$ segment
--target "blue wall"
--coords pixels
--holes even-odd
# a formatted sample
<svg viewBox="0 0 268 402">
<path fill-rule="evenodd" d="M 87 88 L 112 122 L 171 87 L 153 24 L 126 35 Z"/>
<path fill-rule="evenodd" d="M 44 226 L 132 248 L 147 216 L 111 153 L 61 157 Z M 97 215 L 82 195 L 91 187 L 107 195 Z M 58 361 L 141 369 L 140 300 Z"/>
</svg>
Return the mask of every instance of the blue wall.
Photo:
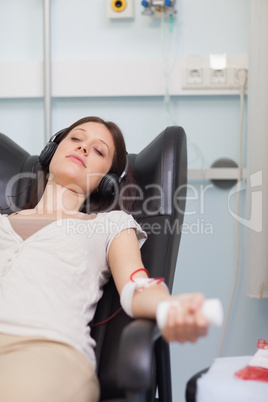
<svg viewBox="0 0 268 402">
<path fill-rule="evenodd" d="M 212 53 L 226 53 L 229 57 L 248 52 L 248 22 L 249 0 L 177 0 L 178 13 L 172 34 L 167 24 L 141 15 L 139 1 L 136 1 L 136 15 L 134 20 L 107 20 L 105 16 L 105 1 L 72 0 L 56 0 L 51 2 L 52 38 L 52 60 L 107 60 L 107 69 L 111 59 L 150 59 L 163 57 L 163 47 L 167 56 L 183 58 L 188 55 L 199 54 L 206 58 Z M 188 136 L 189 169 L 208 167 L 218 158 L 227 157 L 237 161 L 240 103 L 238 95 L 226 96 L 173 96 L 170 101 L 171 118 L 167 116 L 163 97 L 125 97 L 52 99 L 52 127 L 55 131 L 86 115 L 96 115 L 116 121 L 124 132 L 128 149 L 135 153 L 141 149 L 168 125 L 175 123 L 184 127 Z M 235 269 L 237 248 L 235 233 L 236 223 L 228 209 L 228 191 L 219 189 L 207 181 L 189 181 L 189 198 L 175 281 L 174 292 L 203 291 L 207 297 L 220 297 L 226 310 L 231 292 Z M 0 63 L 6 61 L 34 61 L 43 59 L 42 0 L 14 0 L 1 5 L 0 22 Z M 240 262 L 237 286 L 223 349 L 223 356 L 254 354 L 258 338 L 267 338 L 268 329 L 267 314 L 268 305 L 267 300 L 252 300 L 245 296 L 245 281 L 244 256 L 245 252 L 243 227 L 240 227 Z M 0 129 L 32 153 L 39 153 L 44 144 L 43 99 L 0 99 Z M 217 355 L 221 336 L 221 329 L 211 328 L 209 336 L 193 345 L 171 345 L 174 398 L 175 402 L 183 402 L 186 380 L 198 370 L 210 365 Z M 198 195 L 197 201 L 189 199 L 195 188 Z M 243 212 L 245 200 L 242 194 L 241 204 Z M 232 199 L 230 208 L 235 209 L 235 203 Z M 246 142 L 246 123 L 244 133 Z"/>
</svg>

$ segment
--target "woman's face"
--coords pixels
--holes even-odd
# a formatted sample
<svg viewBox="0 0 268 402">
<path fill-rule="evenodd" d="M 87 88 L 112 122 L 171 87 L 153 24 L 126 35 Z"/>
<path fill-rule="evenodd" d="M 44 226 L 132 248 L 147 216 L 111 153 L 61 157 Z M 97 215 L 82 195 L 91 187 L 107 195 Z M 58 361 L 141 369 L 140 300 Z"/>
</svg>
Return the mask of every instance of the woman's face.
<svg viewBox="0 0 268 402">
<path fill-rule="evenodd" d="M 102 124 L 94 122 L 88 122 L 74 128 L 58 146 L 49 166 L 49 170 L 53 181 L 81 195 L 83 194 L 85 198 L 97 188 L 103 176 L 109 172 L 113 160 L 115 149 L 113 138 L 109 130 Z"/>
</svg>

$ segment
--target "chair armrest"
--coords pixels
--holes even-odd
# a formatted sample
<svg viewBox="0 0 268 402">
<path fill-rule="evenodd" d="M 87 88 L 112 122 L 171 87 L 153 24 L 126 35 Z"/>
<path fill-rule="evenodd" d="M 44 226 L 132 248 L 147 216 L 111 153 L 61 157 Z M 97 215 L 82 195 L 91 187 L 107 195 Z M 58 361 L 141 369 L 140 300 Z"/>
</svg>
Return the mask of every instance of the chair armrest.
<svg viewBox="0 0 268 402">
<path fill-rule="evenodd" d="M 161 335 L 154 320 L 138 319 L 126 326 L 121 335 L 119 352 L 118 367 L 118 375 L 117 379 L 119 387 L 128 390 L 146 390 L 150 388 L 152 384 L 152 370 L 154 358 L 154 344 Z"/>
</svg>

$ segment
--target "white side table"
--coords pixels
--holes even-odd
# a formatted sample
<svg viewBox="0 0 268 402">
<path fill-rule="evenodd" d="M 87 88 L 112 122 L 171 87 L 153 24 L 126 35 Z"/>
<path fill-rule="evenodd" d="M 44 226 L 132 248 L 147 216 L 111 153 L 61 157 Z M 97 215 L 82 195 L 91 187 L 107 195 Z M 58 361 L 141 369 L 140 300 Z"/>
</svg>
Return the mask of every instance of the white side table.
<svg viewBox="0 0 268 402">
<path fill-rule="evenodd" d="M 196 402 L 268 402 L 268 383 L 252 380 L 243 380 L 238 378 L 233 374 L 247 365 L 253 356 L 240 356 L 238 357 L 228 357 L 215 359 L 208 372 L 202 375 L 197 381 L 197 385 Z"/>
</svg>

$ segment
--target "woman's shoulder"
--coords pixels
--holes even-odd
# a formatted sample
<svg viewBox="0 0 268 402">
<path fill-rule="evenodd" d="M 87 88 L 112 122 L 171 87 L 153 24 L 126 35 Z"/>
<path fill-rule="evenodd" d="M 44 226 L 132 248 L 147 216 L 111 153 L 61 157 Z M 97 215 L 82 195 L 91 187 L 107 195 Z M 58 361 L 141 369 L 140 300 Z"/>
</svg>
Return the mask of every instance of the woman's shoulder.
<svg viewBox="0 0 268 402">
<path fill-rule="evenodd" d="M 145 232 L 140 225 L 133 216 L 133 215 L 122 210 L 114 210 L 116 211 L 112 211 L 98 214 L 100 220 L 101 219 L 102 219 L 108 223 L 109 227 L 113 229 L 112 232 L 117 231 L 119 232 L 126 229 L 131 229 L 131 228 L 135 230 L 138 237 L 138 238 L 143 240 L 142 243 L 147 237 L 146 233 Z"/>
<path fill-rule="evenodd" d="M 23 209 L 18 211 L 17 211 L 10 214 L 9 217 L 15 218 L 18 219 L 24 219 L 26 217 L 30 219 L 34 219 L 36 214 L 36 213 L 35 209 Z"/>
<path fill-rule="evenodd" d="M 114 221 L 126 221 L 128 220 L 133 221 L 135 220 L 131 214 L 126 212 L 122 210 L 112 210 L 114 211 L 105 212 L 101 212 L 97 214 L 97 217 L 100 219 L 104 219 Z"/>
</svg>

